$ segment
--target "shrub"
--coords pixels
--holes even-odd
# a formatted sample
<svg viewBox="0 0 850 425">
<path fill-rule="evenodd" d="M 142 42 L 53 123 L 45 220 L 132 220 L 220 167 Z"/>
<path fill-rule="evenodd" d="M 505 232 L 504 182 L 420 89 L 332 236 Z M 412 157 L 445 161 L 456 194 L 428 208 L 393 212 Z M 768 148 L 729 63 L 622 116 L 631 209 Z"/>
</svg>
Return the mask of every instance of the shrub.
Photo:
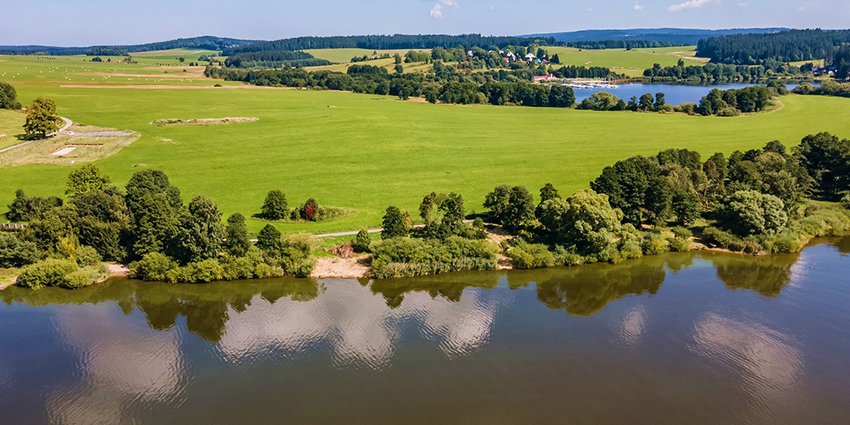
<svg viewBox="0 0 850 425">
<path fill-rule="evenodd" d="M 309 198 L 305 203 L 300 210 L 300 215 L 303 220 L 312 221 L 316 221 L 320 213 L 319 205 L 315 199 Z"/>
<path fill-rule="evenodd" d="M 846 192 L 842 198 L 841 202 L 845 209 L 850 209 L 850 192 L 847 193 Z"/>
<path fill-rule="evenodd" d="M 24 268 L 16 281 L 17 285 L 33 289 L 38 289 L 43 287 L 60 286 L 65 286 L 67 281 L 66 276 L 78 270 L 77 264 L 71 260 L 49 259 L 44 261 L 30 265 Z"/>
<path fill-rule="evenodd" d="M 2 233 L 0 236 L 0 268 L 19 267 L 34 263 L 42 257 L 35 244 L 31 242 L 21 240 L 17 235 L 9 233 Z"/>
<path fill-rule="evenodd" d="M 702 240 L 708 245 L 733 251 L 743 252 L 751 254 L 755 254 L 761 252 L 764 248 L 759 244 L 752 241 L 741 240 L 731 233 L 712 227 L 708 227 L 703 230 L 703 235 Z"/>
<path fill-rule="evenodd" d="M 739 110 L 733 107 L 726 107 L 717 111 L 716 115 L 722 117 L 735 117 L 740 115 L 741 113 Z"/>
<path fill-rule="evenodd" d="M 284 193 L 279 190 L 273 190 L 268 193 L 262 206 L 260 216 L 265 219 L 272 220 L 281 220 L 287 217 L 287 210 L 288 204 Z"/>
<path fill-rule="evenodd" d="M 371 235 L 365 230 L 360 230 L 352 242 L 355 252 L 362 253 L 366 252 L 370 252 L 370 246 L 372 242 Z"/>
<path fill-rule="evenodd" d="M 320 247 L 321 244 L 315 236 L 311 234 L 302 233 L 300 234 L 287 235 L 282 238 L 282 246 L 279 259 L 285 274 L 296 277 L 308 277 L 312 271 L 315 265 L 315 260 L 312 256 L 313 252 Z"/>
<path fill-rule="evenodd" d="M 556 265 L 557 261 L 555 255 L 550 251 L 546 245 L 540 244 L 529 244 L 522 242 L 516 246 L 507 251 L 507 255 L 514 263 L 515 268 L 520 269 L 528 269 L 552 267 Z"/>
<path fill-rule="evenodd" d="M 645 255 L 658 255 L 670 252 L 670 242 L 659 234 L 653 233 L 645 235 L 642 245 L 642 249 Z"/>
<path fill-rule="evenodd" d="M 161 253 L 153 252 L 143 256 L 141 260 L 131 263 L 129 267 L 131 272 L 132 277 L 148 281 L 167 281 L 167 273 L 171 270 L 176 268 L 178 263 Z"/>
<path fill-rule="evenodd" d="M 376 278 L 408 277 L 456 271 L 479 270 L 491 270 L 496 268 L 497 247 L 485 241 L 465 239 L 455 236 L 451 236 L 443 240 L 426 240 L 401 237 L 383 240 L 372 245 L 373 254 L 372 273 Z"/>
<path fill-rule="evenodd" d="M 667 239 L 669 243 L 670 250 L 673 252 L 686 252 L 690 251 L 692 244 L 689 238 L 677 237 L 673 237 Z"/>
<path fill-rule="evenodd" d="M 93 248 L 89 246 L 81 246 L 75 250 L 74 257 L 77 263 L 81 267 L 94 266 L 102 261 L 100 254 Z"/>
<path fill-rule="evenodd" d="M 59 286 L 69 289 L 78 289 L 89 286 L 100 280 L 105 278 L 107 276 L 107 272 L 105 268 L 101 266 L 92 266 L 88 267 L 82 268 L 72 272 L 65 276 L 65 281 Z"/>
</svg>

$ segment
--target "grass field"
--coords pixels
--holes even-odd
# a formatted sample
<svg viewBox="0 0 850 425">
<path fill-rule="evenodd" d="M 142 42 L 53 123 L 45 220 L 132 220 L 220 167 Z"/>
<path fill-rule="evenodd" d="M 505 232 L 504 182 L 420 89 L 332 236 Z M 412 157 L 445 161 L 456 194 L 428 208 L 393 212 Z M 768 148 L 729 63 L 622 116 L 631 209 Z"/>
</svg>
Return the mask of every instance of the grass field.
<svg viewBox="0 0 850 425">
<path fill-rule="evenodd" d="M 343 64 L 350 63 L 352 58 L 357 57 L 367 56 L 371 57 L 374 54 L 381 55 L 386 54 L 393 55 L 397 53 L 403 57 L 408 51 L 417 49 L 378 50 L 376 50 L 353 48 L 338 48 L 336 49 L 315 49 L 305 50 L 305 52 L 310 54 L 317 58 L 327 60 L 339 64 Z"/>
<path fill-rule="evenodd" d="M 355 63 L 351 63 L 352 58 L 366 55 L 371 57 L 375 52 L 379 55 L 386 54 L 393 55 L 397 53 L 403 57 L 408 51 L 417 49 L 383 50 L 374 50 L 351 48 L 342 48 L 338 49 L 320 49 L 306 50 L 304 51 L 311 54 L 315 57 L 333 62 L 333 64 L 324 66 L 313 67 L 307 68 L 312 71 L 319 71 L 326 70 L 345 73 L 351 65 L 369 65 L 383 67 L 389 71 L 394 72 L 395 63 L 393 58 L 385 59 L 378 59 Z M 404 68 L 406 73 L 415 72 L 422 72 L 431 69 L 433 65 L 422 62 L 423 63 L 403 63 Z"/>
<path fill-rule="evenodd" d="M 161 168 L 183 189 L 184 199 L 203 194 L 215 200 L 225 213 L 241 212 L 247 216 L 257 212 L 268 189 L 282 189 L 293 205 L 314 196 L 321 204 L 354 210 L 350 215 L 323 223 L 279 224 L 281 230 L 323 232 L 378 226 L 384 210 L 390 203 L 414 212 L 423 195 L 432 191 L 457 191 L 467 200 L 467 210 L 482 211 L 483 196 L 497 184 L 523 184 L 534 190 L 551 181 L 565 194 L 587 187 L 604 166 L 634 154 L 652 154 L 665 148 L 688 148 L 707 154 L 761 146 L 774 138 L 793 145 L 807 134 L 825 130 L 850 138 L 850 99 L 794 96 L 782 97 L 783 108 L 767 113 L 730 118 L 513 107 L 440 105 L 401 101 L 396 98 L 337 92 L 277 89 L 253 90 L 200 90 L 120 88 L 103 81 L 100 88 L 69 88 L 56 79 L 13 81 L 24 104 L 41 95 L 55 99 L 61 114 L 83 124 L 140 132 L 141 138 L 117 154 L 96 163 L 122 186 L 133 172 L 146 168 Z M 0 207 L 8 204 L 19 187 L 34 195 L 61 195 L 69 167 L 48 165 L 0 167 Z M 152 126 L 152 120 L 167 118 L 219 118 L 232 116 L 259 117 L 257 122 L 223 126 Z M 17 58 L 0 62 L 0 74 L 23 67 Z M 258 230 L 265 222 L 251 219 L 251 230 Z M 29 75 L 34 78 L 39 74 L 30 66 Z M 181 82 L 185 87 L 200 83 Z M 145 69 L 141 63 L 131 70 Z"/>
<path fill-rule="evenodd" d="M 17 144 L 21 141 L 15 137 L 23 133 L 22 127 L 25 121 L 25 114 L 18 111 L 12 111 L 0 109 L 0 136 L 0 149 Z"/>
<path fill-rule="evenodd" d="M 695 57 L 695 47 L 675 47 L 626 50 L 622 49 L 582 50 L 573 48 L 549 46 L 544 48 L 552 55 L 558 54 L 560 60 L 563 65 L 607 67 L 618 73 L 624 74 L 630 77 L 641 77 L 645 69 L 651 68 L 655 63 L 665 66 L 675 66 L 679 59 L 684 59 L 687 65 L 698 65 L 706 63 L 706 59 Z"/>
</svg>

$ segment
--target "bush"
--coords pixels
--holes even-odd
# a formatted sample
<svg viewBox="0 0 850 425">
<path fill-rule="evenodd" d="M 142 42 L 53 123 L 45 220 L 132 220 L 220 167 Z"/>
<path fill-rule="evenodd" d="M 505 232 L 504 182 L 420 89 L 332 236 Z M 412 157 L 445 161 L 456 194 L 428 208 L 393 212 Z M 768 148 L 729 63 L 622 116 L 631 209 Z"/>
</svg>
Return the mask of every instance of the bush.
<svg viewBox="0 0 850 425">
<path fill-rule="evenodd" d="M 311 273 L 315 265 L 315 260 L 312 256 L 313 252 L 320 247 L 321 244 L 315 236 L 311 234 L 302 233 L 300 234 L 287 235 L 282 238 L 282 247 L 280 253 L 280 265 L 283 269 L 286 275 L 297 277 L 308 277 Z"/>
<path fill-rule="evenodd" d="M 498 250 L 494 245 L 482 240 L 471 240 L 455 236 L 451 236 L 443 240 L 432 240 L 412 239 L 408 237 L 396 237 L 372 244 L 373 255 L 372 270 L 373 275 L 378 278 L 407 277 L 436 274 L 455 271 L 482 270 L 495 270 Z"/>
<path fill-rule="evenodd" d="M 42 256 L 34 243 L 21 240 L 17 235 L 3 232 L 0 236 L 0 268 L 21 267 L 38 261 Z"/>
<path fill-rule="evenodd" d="M 107 276 L 107 272 L 105 268 L 101 266 L 92 266 L 76 270 L 77 271 L 72 272 L 65 276 L 65 282 L 59 286 L 69 289 L 78 289 L 89 286 L 100 280 L 105 278 Z"/>
<path fill-rule="evenodd" d="M 288 204 L 284 193 L 279 190 L 272 190 L 267 195 L 261 209 L 260 217 L 269 220 L 281 220 L 287 217 L 288 211 L 287 212 Z"/>
<path fill-rule="evenodd" d="M 103 260 L 97 250 L 89 246 L 81 246 L 75 250 L 74 257 L 75 260 L 80 267 L 94 266 L 100 263 Z"/>
<path fill-rule="evenodd" d="M 513 262 L 516 269 L 528 269 L 552 267 L 556 265 L 557 261 L 555 255 L 550 251 L 546 245 L 540 244 L 529 244 L 522 242 L 516 246 L 507 251 L 507 255 Z"/>
<path fill-rule="evenodd" d="M 670 243 L 667 239 L 656 233 L 650 233 L 645 236 L 642 245 L 642 250 L 645 255 L 660 255 L 671 251 Z"/>
<path fill-rule="evenodd" d="M 735 117 L 740 115 L 741 113 L 739 110 L 733 107 L 726 107 L 717 111 L 716 115 L 722 117 Z"/>
<path fill-rule="evenodd" d="M 365 230 L 360 230 L 353 241 L 352 240 L 352 245 L 355 251 L 359 253 L 370 252 L 370 246 L 372 242 L 371 235 Z"/>
<path fill-rule="evenodd" d="M 178 263 L 161 253 L 153 252 L 143 256 L 141 260 L 131 263 L 129 267 L 132 277 L 143 280 L 150 281 L 167 281 L 167 275 L 169 271 L 176 268 Z"/>
<path fill-rule="evenodd" d="M 44 261 L 30 265 L 23 269 L 16 282 L 20 286 L 35 289 L 46 287 L 62 286 L 66 286 L 68 281 L 66 276 L 78 270 L 78 265 L 74 262 L 69 260 L 49 259 Z"/>
<path fill-rule="evenodd" d="M 764 248 L 759 244 L 755 242 L 742 240 L 730 233 L 714 227 L 708 227 L 703 230 L 702 239 L 704 243 L 714 247 L 752 254 L 760 253 Z"/>
<path fill-rule="evenodd" d="M 850 192 L 847 192 L 842 198 L 841 202 L 845 209 L 850 209 Z"/>
</svg>

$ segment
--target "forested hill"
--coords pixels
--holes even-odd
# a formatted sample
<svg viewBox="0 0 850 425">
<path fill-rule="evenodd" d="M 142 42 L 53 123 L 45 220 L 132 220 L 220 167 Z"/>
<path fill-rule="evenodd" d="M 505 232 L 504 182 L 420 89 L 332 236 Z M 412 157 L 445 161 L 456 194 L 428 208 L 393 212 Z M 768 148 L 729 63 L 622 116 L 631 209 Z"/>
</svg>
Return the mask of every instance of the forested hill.
<svg viewBox="0 0 850 425">
<path fill-rule="evenodd" d="M 226 50 L 225 54 L 245 53 L 267 51 L 294 51 L 310 49 L 342 48 L 385 49 L 412 49 L 451 48 L 459 46 L 487 48 L 496 47 L 503 47 L 508 45 L 527 46 L 534 43 L 543 44 L 554 44 L 554 39 L 542 37 L 534 38 L 494 36 L 483 36 L 479 34 L 451 35 L 397 35 L 336 36 L 330 37 L 299 37 L 258 43 Z"/>
<path fill-rule="evenodd" d="M 0 54 L 34 54 L 67 55 L 92 54 L 99 55 L 121 55 L 127 53 L 174 49 L 182 48 L 187 49 L 223 50 L 259 42 L 255 40 L 247 40 L 209 36 L 201 36 L 190 38 L 183 38 L 166 41 L 134 45 L 124 45 L 76 47 L 38 46 L 33 45 L 25 46 L 0 46 Z"/>
<path fill-rule="evenodd" d="M 697 50 L 697 56 L 710 58 L 713 62 L 748 65 L 763 64 L 768 61 L 789 62 L 830 58 L 842 44 L 850 43 L 850 30 L 816 30 L 794 30 L 773 34 L 751 35 L 733 35 L 707 39 L 699 42 Z"/>
<path fill-rule="evenodd" d="M 550 37 L 561 43 L 574 47 L 595 48 L 622 47 L 655 47 L 681 45 L 695 45 L 700 40 L 711 37 L 739 34 L 757 34 L 774 33 L 787 30 L 786 28 L 752 28 L 715 30 L 699 29 L 664 28 L 652 28 L 648 29 L 627 29 L 587 30 L 570 32 L 548 33 L 535 34 L 522 37 Z M 599 42 L 607 42 L 610 44 L 600 46 Z"/>
</svg>

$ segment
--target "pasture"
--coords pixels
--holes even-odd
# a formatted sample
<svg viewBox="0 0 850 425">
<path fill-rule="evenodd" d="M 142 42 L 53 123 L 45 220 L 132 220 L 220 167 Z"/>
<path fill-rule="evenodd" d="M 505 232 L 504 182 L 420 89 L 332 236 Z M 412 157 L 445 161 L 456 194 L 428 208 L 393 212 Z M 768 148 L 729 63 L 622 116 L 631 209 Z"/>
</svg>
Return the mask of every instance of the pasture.
<svg viewBox="0 0 850 425">
<path fill-rule="evenodd" d="M 607 67 L 613 71 L 631 77 L 641 77 L 645 69 L 651 68 L 656 63 L 665 66 L 675 66 L 680 59 L 684 60 L 686 65 L 700 65 L 706 63 L 706 59 L 695 57 L 695 47 L 678 47 L 635 49 L 630 50 L 620 49 L 584 50 L 574 48 L 549 46 L 543 48 L 548 51 L 550 55 L 558 54 L 562 65 Z"/>
<path fill-rule="evenodd" d="M 56 100 L 60 113 L 81 124 L 139 132 L 140 138 L 116 154 L 96 162 L 120 186 L 135 172 L 147 168 L 163 169 L 182 190 L 185 199 L 204 194 L 215 200 L 226 214 L 237 212 L 249 216 L 257 212 L 268 190 L 283 189 L 293 207 L 313 196 L 323 205 L 349 209 L 351 214 L 322 223 L 277 223 L 283 231 L 331 232 L 377 226 L 386 207 L 392 204 L 413 212 L 424 195 L 432 191 L 462 193 L 469 211 L 482 211 L 483 196 L 497 184 L 522 184 L 533 191 L 550 181 L 565 194 L 587 187 L 606 165 L 635 154 L 649 155 L 666 148 L 690 148 L 705 155 L 762 146 L 775 138 L 789 145 L 814 132 L 829 131 L 844 137 L 850 136 L 850 99 L 794 96 L 782 97 L 783 107 L 770 112 L 731 118 L 517 107 L 438 105 L 342 92 L 281 89 L 212 89 L 213 80 L 174 81 L 166 88 L 156 84 L 126 87 L 104 78 L 84 87 L 64 84 L 61 71 L 39 78 L 38 58 L 1 58 L 0 74 L 26 68 L 28 79 L 8 80 L 18 88 L 21 104 L 41 95 Z M 9 204 L 17 187 L 37 195 L 62 195 L 67 174 L 75 166 L 43 165 L 0 166 L 0 207 Z M 153 126 L 153 120 L 179 117 L 183 119 L 237 117 L 258 117 L 258 121 L 224 126 Z M 110 64 L 122 73 L 144 71 L 142 63 L 127 69 Z M 256 232 L 266 222 L 250 218 L 249 227 Z M 205 84 L 210 90 L 181 90 Z M 94 65 L 69 63 L 83 69 Z"/>
</svg>

